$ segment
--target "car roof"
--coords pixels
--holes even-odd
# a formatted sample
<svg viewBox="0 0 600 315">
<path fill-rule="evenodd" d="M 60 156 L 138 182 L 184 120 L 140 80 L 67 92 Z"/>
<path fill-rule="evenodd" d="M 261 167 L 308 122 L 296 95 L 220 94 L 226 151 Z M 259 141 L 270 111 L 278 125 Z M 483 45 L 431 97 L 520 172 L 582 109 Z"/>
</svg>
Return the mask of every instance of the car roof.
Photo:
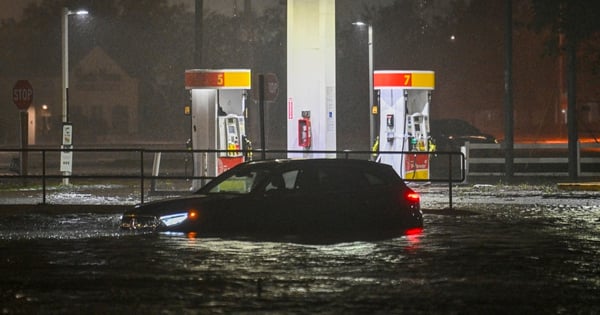
<svg viewBox="0 0 600 315">
<path fill-rule="evenodd" d="M 223 173 L 216 178 L 225 177 L 229 177 L 240 172 L 244 173 L 248 171 L 261 170 L 272 171 L 278 173 L 297 168 L 300 169 L 318 169 L 322 167 L 340 168 L 343 172 L 346 168 L 351 168 L 354 170 L 348 173 L 361 172 L 367 172 L 372 174 L 378 174 L 387 178 L 392 182 L 403 182 L 391 165 L 376 162 L 367 160 L 352 159 L 332 158 L 287 158 L 283 159 L 279 159 L 257 160 L 249 161 L 239 164 Z M 198 192 L 208 189 L 216 182 L 212 181 L 199 189 Z"/>
<path fill-rule="evenodd" d="M 458 126 L 463 125 L 463 126 L 467 125 L 472 126 L 475 128 L 471 123 L 465 120 L 461 119 L 449 118 L 451 119 L 444 119 L 432 120 L 430 123 L 431 126 L 446 125 L 454 125 Z"/>
<path fill-rule="evenodd" d="M 298 166 L 315 165 L 332 165 L 343 166 L 366 167 L 391 167 L 391 166 L 367 160 L 352 159 L 330 158 L 314 158 L 310 159 L 296 158 L 291 158 L 287 159 L 279 159 L 261 160 L 257 160 L 246 162 L 247 165 L 273 165 L 271 166 L 280 165 Z"/>
</svg>

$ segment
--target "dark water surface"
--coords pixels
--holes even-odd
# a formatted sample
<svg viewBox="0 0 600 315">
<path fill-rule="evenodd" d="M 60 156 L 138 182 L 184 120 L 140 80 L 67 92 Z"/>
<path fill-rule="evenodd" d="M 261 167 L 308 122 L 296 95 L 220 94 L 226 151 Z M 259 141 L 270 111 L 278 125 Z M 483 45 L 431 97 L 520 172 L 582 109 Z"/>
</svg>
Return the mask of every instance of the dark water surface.
<svg viewBox="0 0 600 315">
<path fill-rule="evenodd" d="M 421 314 L 478 314 L 487 313 L 516 314 L 600 314 L 600 208 L 596 206 L 563 207 L 559 206 L 510 206 L 488 209 L 480 215 L 461 216 L 425 214 L 425 230 L 420 234 L 373 242 L 357 242 L 323 245 L 214 239 L 197 239 L 175 235 L 131 234 L 117 230 L 120 214 L 33 214 L 0 216 L 0 308 L 3 314 L 24 313 L 122 314 L 268 313 Z"/>
</svg>

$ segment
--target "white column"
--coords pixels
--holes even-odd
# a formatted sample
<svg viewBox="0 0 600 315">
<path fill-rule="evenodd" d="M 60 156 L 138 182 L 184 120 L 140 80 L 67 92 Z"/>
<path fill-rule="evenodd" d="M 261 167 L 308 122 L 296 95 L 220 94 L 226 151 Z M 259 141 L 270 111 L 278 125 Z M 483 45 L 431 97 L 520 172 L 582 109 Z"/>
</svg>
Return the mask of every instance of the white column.
<svg viewBox="0 0 600 315">
<path fill-rule="evenodd" d="M 310 117 L 312 129 L 312 145 L 309 150 L 336 150 L 336 91 L 335 28 L 335 0 L 288 0 L 287 53 L 288 93 L 287 134 L 288 150 L 303 150 L 298 145 L 298 121 L 303 111 L 310 111 Z M 290 157 L 302 156 L 302 154 L 290 154 Z"/>
</svg>

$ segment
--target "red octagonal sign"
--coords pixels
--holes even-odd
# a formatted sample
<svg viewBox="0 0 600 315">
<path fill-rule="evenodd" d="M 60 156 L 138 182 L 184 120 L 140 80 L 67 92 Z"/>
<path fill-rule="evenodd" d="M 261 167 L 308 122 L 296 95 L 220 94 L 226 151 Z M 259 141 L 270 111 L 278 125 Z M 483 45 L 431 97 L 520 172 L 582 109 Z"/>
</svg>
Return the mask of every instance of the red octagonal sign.
<svg viewBox="0 0 600 315">
<path fill-rule="evenodd" d="M 23 110 L 27 110 L 31 104 L 33 100 L 33 90 L 31 84 L 26 80 L 18 80 L 13 88 L 13 100 L 18 109 Z"/>
</svg>

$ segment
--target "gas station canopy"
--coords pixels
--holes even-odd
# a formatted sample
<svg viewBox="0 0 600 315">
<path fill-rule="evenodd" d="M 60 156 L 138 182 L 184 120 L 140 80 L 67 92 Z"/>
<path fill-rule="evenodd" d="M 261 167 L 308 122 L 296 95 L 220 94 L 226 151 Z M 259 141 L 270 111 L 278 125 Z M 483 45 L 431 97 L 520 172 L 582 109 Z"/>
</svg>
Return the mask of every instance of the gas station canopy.
<svg viewBox="0 0 600 315">
<path fill-rule="evenodd" d="M 185 88 L 189 90 L 192 89 L 251 89 L 251 71 L 248 69 L 221 69 L 217 70 L 211 69 L 193 69 L 191 70 L 186 70 L 185 75 Z"/>
<path fill-rule="evenodd" d="M 384 71 L 374 71 L 374 89 L 416 89 L 433 90 L 435 86 L 435 75 L 433 71 L 400 71 L 386 70 Z"/>
</svg>

